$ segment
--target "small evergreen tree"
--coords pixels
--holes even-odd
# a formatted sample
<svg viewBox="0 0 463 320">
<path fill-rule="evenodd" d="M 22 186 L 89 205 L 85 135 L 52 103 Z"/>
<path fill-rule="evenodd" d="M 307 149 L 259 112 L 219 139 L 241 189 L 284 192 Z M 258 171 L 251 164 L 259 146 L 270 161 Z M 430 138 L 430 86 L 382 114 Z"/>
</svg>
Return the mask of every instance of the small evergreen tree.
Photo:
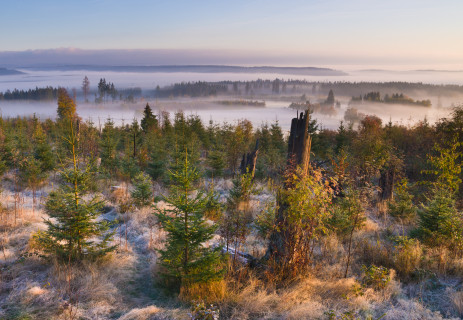
<svg viewBox="0 0 463 320">
<path fill-rule="evenodd" d="M 153 180 L 157 181 L 164 180 L 167 166 L 167 161 L 165 152 L 161 149 L 161 146 L 157 145 L 156 145 L 151 153 L 150 160 L 148 163 L 148 166 L 147 171 Z"/>
<path fill-rule="evenodd" d="M 85 76 L 82 83 L 82 88 L 84 96 L 84 100 L 87 104 L 88 100 L 87 98 L 90 90 L 90 82 L 87 76 Z"/>
<path fill-rule="evenodd" d="M 229 195 L 227 199 L 226 212 L 221 221 L 220 232 L 225 240 L 227 252 L 231 243 L 233 245 L 235 250 L 239 250 L 240 246 L 250 231 L 250 224 L 252 221 L 252 216 L 249 205 L 250 196 L 255 192 L 254 181 L 251 173 L 245 173 L 247 174 L 238 175 L 233 181 L 233 187 L 230 191 Z"/>
<path fill-rule="evenodd" d="M 413 195 L 409 193 L 409 188 L 407 179 L 402 179 L 398 184 L 395 191 L 395 196 L 393 201 L 389 202 L 388 206 L 389 212 L 392 216 L 400 219 L 407 222 L 411 221 L 415 218 L 416 212 L 416 208 L 413 202 Z"/>
<path fill-rule="evenodd" d="M 216 221 L 222 217 L 223 211 L 222 213 L 223 208 L 222 204 L 220 202 L 220 195 L 215 189 L 215 187 L 213 181 L 208 185 L 207 196 L 208 200 L 206 204 L 205 211 L 205 218 L 215 221 Z"/>
<path fill-rule="evenodd" d="M 149 205 L 151 203 L 152 195 L 151 181 L 150 177 L 146 174 L 141 172 L 135 176 L 134 181 L 134 190 L 131 192 L 131 196 L 134 202 L 137 207 L 141 207 Z"/>
<path fill-rule="evenodd" d="M 433 196 L 427 199 L 427 203 L 418 213 L 419 219 L 418 228 L 411 234 L 419 238 L 426 244 L 432 246 L 439 246 L 443 245 L 453 249 L 463 249 L 463 227 L 462 216 L 457 210 L 452 194 L 448 190 L 436 188 L 433 192 Z"/>
<path fill-rule="evenodd" d="M 156 214 L 163 228 L 167 233 L 167 241 L 165 249 L 159 250 L 161 267 L 164 266 L 163 275 L 180 286 L 181 292 L 186 292 L 197 284 L 221 279 L 224 271 L 221 262 L 220 247 L 211 248 L 205 246 L 205 242 L 211 240 L 217 227 L 207 224 L 204 219 L 204 212 L 208 201 L 207 197 L 203 192 L 196 189 L 195 184 L 199 177 L 199 171 L 190 165 L 188 157 L 185 157 L 183 164 L 176 172 L 170 172 L 171 178 L 173 182 L 169 196 L 164 197 L 165 201 L 171 205 L 170 209 L 157 210 Z"/>
<path fill-rule="evenodd" d="M 48 142 L 45 134 L 40 123 L 37 123 L 35 130 L 33 134 L 34 146 L 34 155 L 35 159 L 39 161 L 41 170 L 45 172 L 54 169 L 55 165 L 55 159 L 51 148 Z"/>
<path fill-rule="evenodd" d="M 351 188 L 345 189 L 344 197 L 338 198 L 336 203 L 333 207 L 332 215 L 329 220 L 329 225 L 333 228 L 340 237 L 347 240 L 347 259 L 345 272 L 344 276 L 347 277 L 351 259 L 352 243 L 354 232 L 362 227 L 366 220 L 360 198 L 359 192 Z"/>
<path fill-rule="evenodd" d="M 102 168 L 108 172 L 112 175 L 116 173 L 118 162 L 117 152 L 118 136 L 114 127 L 114 123 L 109 117 L 105 123 L 102 133 L 100 143 L 100 150 L 101 164 Z"/>
<path fill-rule="evenodd" d="M 335 99 L 334 94 L 332 89 L 330 89 L 330 90 L 327 97 L 326 102 L 328 104 L 333 104 L 335 103 Z"/>
<path fill-rule="evenodd" d="M 463 157 L 463 153 L 459 150 L 462 144 L 458 140 L 458 135 L 450 143 L 448 146 L 443 146 L 435 145 L 434 149 L 438 155 L 433 156 L 433 155 L 427 156 L 432 167 L 432 170 L 425 170 L 424 173 L 432 175 L 436 178 L 433 184 L 435 188 L 442 188 L 446 189 L 453 194 L 458 193 L 460 184 L 463 182 L 460 176 L 462 169 L 460 162 Z"/>
<path fill-rule="evenodd" d="M 140 169 L 138 165 L 137 164 L 136 159 L 128 155 L 126 155 L 121 159 L 120 160 L 120 173 L 121 177 L 124 181 L 128 183 L 131 179 L 133 179 L 140 173 Z"/>
<path fill-rule="evenodd" d="M 222 176 L 226 165 L 225 153 L 219 150 L 213 150 L 208 153 L 207 158 L 207 163 L 210 168 L 210 175 L 214 177 L 218 177 Z"/>
<path fill-rule="evenodd" d="M 36 191 L 38 187 L 42 184 L 45 179 L 47 175 L 42 169 L 40 161 L 39 161 L 33 157 L 28 157 L 22 161 L 19 170 L 19 176 L 21 183 L 28 187 L 32 189 L 33 197 L 33 202 L 35 205 L 36 195 Z"/>
<path fill-rule="evenodd" d="M 49 217 L 45 222 L 48 227 L 46 231 L 37 233 L 37 242 L 44 252 L 63 262 L 71 261 L 79 261 L 89 258 L 97 258 L 111 251 L 116 247 L 108 244 L 114 232 L 108 232 L 110 226 L 108 222 L 95 220 L 100 213 L 104 203 L 96 196 L 87 201 L 82 198 L 87 192 L 89 183 L 93 177 L 91 166 L 87 165 L 85 169 L 81 170 L 76 152 L 77 148 L 77 138 L 74 128 L 74 119 L 68 116 L 67 120 L 70 128 L 70 136 L 64 139 L 69 143 L 71 151 L 70 167 L 63 167 L 61 174 L 63 182 L 59 190 L 55 191 L 50 194 L 45 206 L 46 211 Z"/>
<path fill-rule="evenodd" d="M 157 128 L 158 124 L 158 121 L 156 117 L 152 112 L 152 110 L 148 103 L 147 103 L 143 112 L 143 117 L 141 121 L 141 127 L 144 132 L 147 133 L 154 128 Z"/>
<path fill-rule="evenodd" d="M 413 231 L 413 234 L 429 245 L 434 246 L 446 245 L 448 248 L 461 250 L 463 247 L 463 222 L 461 214 L 457 210 L 455 200 L 455 196 L 459 189 L 461 182 L 459 175 L 461 172 L 461 167 L 458 162 L 462 155 L 458 150 L 460 143 L 455 139 L 449 147 L 442 147 L 436 146 L 435 149 L 439 155 L 428 157 L 433 169 L 424 172 L 436 176 L 436 180 L 432 183 L 431 196 L 425 198 L 428 200 L 421 210 L 418 211 L 419 220 L 417 229 Z"/>
</svg>

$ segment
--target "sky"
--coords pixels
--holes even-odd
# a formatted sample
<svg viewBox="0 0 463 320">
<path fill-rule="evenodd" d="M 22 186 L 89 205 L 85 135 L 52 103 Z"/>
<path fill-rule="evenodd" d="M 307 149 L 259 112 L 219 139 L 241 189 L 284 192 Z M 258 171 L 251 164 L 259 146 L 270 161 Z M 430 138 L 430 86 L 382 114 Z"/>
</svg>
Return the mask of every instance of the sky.
<svg viewBox="0 0 463 320">
<path fill-rule="evenodd" d="M 62 56 L 79 57 L 100 52 L 118 54 L 134 63 L 153 64 L 169 64 L 169 57 L 174 64 L 193 63 L 259 64 L 292 65 L 415 65 L 448 68 L 463 68 L 463 1 L 459 0 L 351 0 L 228 0 L 81 0 L 77 1 L 65 0 L 4 0 L 1 5 L 0 16 L 0 65 L 3 59 L 18 64 L 27 56 L 35 56 L 39 62 L 46 57 Z"/>
</svg>

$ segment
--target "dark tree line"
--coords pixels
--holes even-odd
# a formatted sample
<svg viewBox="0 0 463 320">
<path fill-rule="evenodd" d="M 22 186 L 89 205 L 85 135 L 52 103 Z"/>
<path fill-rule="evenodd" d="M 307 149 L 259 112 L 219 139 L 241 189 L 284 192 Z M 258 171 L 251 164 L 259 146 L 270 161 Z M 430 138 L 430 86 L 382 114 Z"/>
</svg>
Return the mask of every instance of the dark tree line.
<svg viewBox="0 0 463 320">
<path fill-rule="evenodd" d="M 380 92 L 370 92 L 362 96 L 362 95 L 352 97 L 351 102 L 360 102 L 365 101 L 376 102 L 396 104 L 400 104 L 417 105 L 429 107 L 431 106 L 431 100 L 415 100 L 407 96 L 402 93 L 385 94 L 384 98 L 382 100 Z"/>
<path fill-rule="evenodd" d="M 23 90 L 14 89 L 13 91 L 8 90 L 4 93 L 0 92 L 0 100 L 33 100 L 38 101 L 53 100 L 57 99 L 58 93 L 58 88 L 54 88 L 50 86 L 44 88 L 40 88 L 36 87 L 35 89 Z"/>
</svg>

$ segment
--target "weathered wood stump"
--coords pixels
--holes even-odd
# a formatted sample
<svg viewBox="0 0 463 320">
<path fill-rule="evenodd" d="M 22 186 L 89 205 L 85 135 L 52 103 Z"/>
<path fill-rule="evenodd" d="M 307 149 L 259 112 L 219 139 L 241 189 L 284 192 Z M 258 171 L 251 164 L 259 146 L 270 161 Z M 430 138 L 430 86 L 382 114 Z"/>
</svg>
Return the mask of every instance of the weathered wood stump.
<svg viewBox="0 0 463 320">
<path fill-rule="evenodd" d="M 393 188 L 395 181 L 395 175 L 396 171 L 394 166 L 393 166 L 381 171 L 379 182 L 379 186 L 381 190 L 380 194 L 381 200 L 391 200 L 393 197 Z"/>
<path fill-rule="evenodd" d="M 288 151 L 287 158 L 286 175 L 292 171 L 295 171 L 298 166 L 302 168 L 304 174 L 308 174 L 311 146 L 311 139 L 308 130 L 309 122 L 310 120 L 308 110 L 303 113 L 301 112 L 298 118 L 293 118 L 292 120 L 290 134 L 288 144 Z M 278 210 L 276 217 L 275 224 L 277 227 L 270 237 L 269 246 L 266 255 L 266 259 L 273 258 L 276 262 L 289 255 L 286 251 L 288 246 L 286 244 L 291 237 L 292 232 L 286 224 L 285 216 L 288 206 L 284 198 L 278 195 Z M 288 189 L 290 186 L 288 181 L 285 181 L 284 189 Z"/>
<path fill-rule="evenodd" d="M 308 132 L 308 128 L 310 120 L 308 111 L 303 112 L 305 113 L 300 112 L 299 118 L 293 118 L 291 124 L 290 136 L 289 137 L 288 144 L 287 165 L 292 166 L 296 165 L 301 167 L 304 173 L 307 173 L 309 165 L 310 158 L 311 140 Z"/>
<path fill-rule="evenodd" d="M 241 174 L 244 174 L 249 173 L 254 177 L 257 160 L 258 152 L 259 140 L 257 140 L 256 143 L 255 148 L 252 152 L 243 154 L 243 155 L 240 167 Z"/>
</svg>

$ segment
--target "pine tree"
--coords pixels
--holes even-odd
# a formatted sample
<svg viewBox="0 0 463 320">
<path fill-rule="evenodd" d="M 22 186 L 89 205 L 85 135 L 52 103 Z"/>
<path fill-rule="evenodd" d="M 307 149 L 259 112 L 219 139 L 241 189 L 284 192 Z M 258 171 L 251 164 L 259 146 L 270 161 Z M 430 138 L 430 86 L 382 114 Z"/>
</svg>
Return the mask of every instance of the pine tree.
<svg viewBox="0 0 463 320">
<path fill-rule="evenodd" d="M 181 291 L 188 293 L 188 289 L 200 283 L 206 283 L 221 279 L 224 271 L 221 262 L 220 247 L 206 247 L 205 243 L 213 238 L 216 226 L 207 224 L 204 218 L 204 214 L 209 198 L 201 191 L 196 189 L 195 183 L 200 177 L 197 169 L 191 166 L 186 156 L 183 165 L 175 172 L 170 172 L 172 183 L 170 195 L 163 199 L 170 205 L 172 209 L 157 210 L 156 214 L 163 228 L 167 233 L 167 241 L 165 249 L 159 251 L 164 276 L 180 285 Z"/>
<path fill-rule="evenodd" d="M 150 157 L 150 161 L 148 162 L 148 166 L 147 171 L 153 180 L 158 181 L 164 180 L 167 166 L 167 157 L 166 153 L 163 148 L 162 143 L 158 138 L 154 143 Z"/>
<path fill-rule="evenodd" d="M 414 235 L 420 238 L 429 245 L 436 246 L 445 245 L 453 249 L 463 249 L 463 222 L 461 214 L 457 210 L 455 200 L 455 196 L 459 189 L 462 180 L 460 179 L 461 167 L 458 163 L 463 154 L 457 150 L 461 145 L 455 138 L 449 147 L 443 147 L 435 146 L 434 149 L 438 152 L 438 156 L 429 156 L 429 160 L 434 170 L 425 171 L 425 173 L 434 175 L 436 179 L 432 184 L 431 195 L 427 197 L 426 205 L 418 212 L 419 221 L 417 230 L 412 231 Z"/>
<path fill-rule="evenodd" d="M 233 186 L 227 199 L 226 209 L 226 213 L 222 218 L 220 228 L 220 233 L 225 240 L 227 253 L 231 244 L 233 245 L 235 250 L 239 250 L 241 245 L 250 231 L 250 224 L 252 221 L 252 214 L 249 207 L 249 201 L 252 194 L 256 192 L 252 173 L 248 173 L 239 175 L 233 179 Z"/>
<path fill-rule="evenodd" d="M 344 193 L 344 197 L 337 198 L 337 202 L 332 208 L 332 214 L 329 220 L 329 226 L 333 228 L 340 237 L 347 239 L 347 261 L 344 276 L 347 277 L 351 259 L 352 243 L 354 232 L 362 227 L 366 220 L 366 219 L 360 198 L 360 193 L 352 188 L 347 188 Z"/>
<path fill-rule="evenodd" d="M 433 155 L 428 156 L 428 160 L 432 166 L 432 170 L 425 170 L 424 173 L 435 176 L 436 180 L 432 183 L 435 188 L 446 189 L 453 194 L 458 193 L 460 184 L 463 182 L 460 176 L 462 169 L 460 162 L 463 157 L 463 154 L 460 150 L 462 143 L 458 141 L 458 137 L 454 137 L 452 141 L 449 141 L 449 145 L 443 147 L 438 145 L 435 145 L 434 149 L 438 155 L 432 156 Z"/>
<path fill-rule="evenodd" d="M 115 175 L 118 164 L 118 159 L 116 149 L 118 142 L 117 134 L 114 127 L 114 123 L 109 117 L 105 123 L 102 133 L 100 144 L 100 148 L 101 166 L 111 174 Z"/>
<path fill-rule="evenodd" d="M 389 214 L 395 217 L 407 221 L 405 222 L 411 221 L 415 218 L 416 214 L 416 208 L 413 202 L 413 195 L 409 193 L 409 188 L 407 179 L 402 179 L 398 184 L 395 191 L 395 196 L 393 201 L 389 202 L 388 206 Z"/>
<path fill-rule="evenodd" d="M 141 172 L 135 176 L 133 184 L 135 189 L 131 192 L 131 196 L 138 207 L 142 207 L 150 204 L 152 199 L 151 178 L 146 174 Z"/>
<path fill-rule="evenodd" d="M 327 97 L 326 102 L 328 104 L 333 104 L 335 103 L 335 99 L 334 94 L 332 89 L 331 88 Z"/>
<path fill-rule="evenodd" d="M 84 96 L 84 101 L 87 102 L 88 102 L 88 99 L 87 99 L 90 88 L 90 82 L 87 76 L 85 76 L 82 83 L 82 88 Z"/>
<path fill-rule="evenodd" d="M 127 182 L 134 178 L 140 173 L 140 169 L 136 162 L 136 159 L 129 155 L 125 155 L 124 157 L 120 159 L 119 166 L 119 173 L 122 177 L 125 182 Z"/>
<path fill-rule="evenodd" d="M 34 146 L 34 155 L 35 159 L 39 161 L 41 169 L 45 172 L 52 170 L 55 166 L 55 161 L 54 156 L 49 143 L 48 142 L 45 134 L 40 123 L 37 123 L 35 130 L 33 134 Z"/>
<path fill-rule="evenodd" d="M 218 177 L 222 176 L 226 165 L 225 152 L 224 152 L 220 150 L 212 150 L 208 153 L 207 158 L 207 163 L 210 168 L 210 174 L 214 177 Z"/>
<path fill-rule="evenodd" d="M 147 103 L 143 112 L 143 117 L 141 121 L 141 127 L 144 132 L 147 133 L 154 128 L 157 128 L 158 124 L 158 121 L 156 117 L 152 112 L 152 110 L 148 103 Z"/>
<path fill-rule="evenodd" d="M 427 204 L 420 210 L 418 212 L 419 219 L 418 228 L 412 232 L 412 235 L 416 236 L 422 240 L 425 243 L 431 246 L 436 246 L 445 245 L 452 249 L 463 249 L 463 240 L 462 236 L 463 232 L 463 224 L 461 214 L 457 211 L 455 201 L 452 194 L 448 192 L 448 190 L 437 188 L 433 190 L 433 196 L 427 199 Z"/>
<path fill-rule="evenodd" d="M 92 166 L 88 165 L 83 171 L 76 152 L 78 140 L 77 135 L 74 130 L 74 119 L 67 113 L 67 121 L 69 125 L 69 136 L 65 138 L 69 145 L 71 150 L 69 166 L 64 165 L 61 174 L 63 183 L 57 191 L 51 192 L 45 205 L 45 209 L 50 218 L 45 221 L 47 230 L 36 235 L 37 242 L 44 252 L 62 262 L 75 261 L 81 261 L 85 259 L 101 257 L 116 247 L 108 244 L 114 232 L 109 232 L 109 222 L 95 220 L 100 213 L 104 203 L 97 197 L 93 197 L 89 200 L 83 200 L 94 174 L 91 170 Z"/>
<path fill-rule="evenodd" d="M 19 170 L 19 177 L 22 184 L 32 189 L 33 197 L 33 203 L 35 204 L 36 195 L 36 191 L 38 187 L 42 184 L 45 179 L 47 175 L 42 168 L 42 163 L 38 160 L 31 156 L 24 159 L 21 163 Z"/>
</svg>

